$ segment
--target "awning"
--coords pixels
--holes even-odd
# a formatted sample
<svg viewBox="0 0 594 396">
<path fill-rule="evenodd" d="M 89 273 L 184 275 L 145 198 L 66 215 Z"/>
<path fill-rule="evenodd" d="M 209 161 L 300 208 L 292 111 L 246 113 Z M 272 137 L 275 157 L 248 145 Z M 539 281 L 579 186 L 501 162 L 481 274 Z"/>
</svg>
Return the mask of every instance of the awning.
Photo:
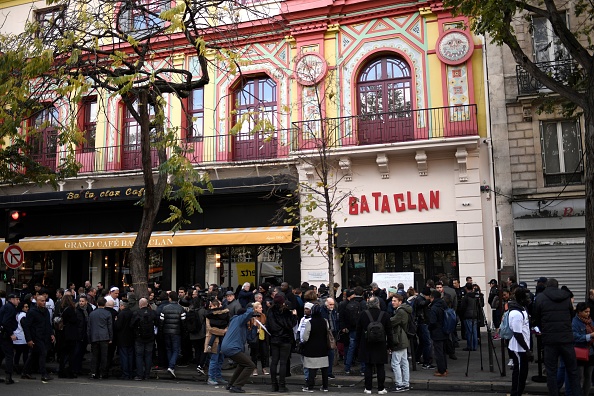
<svg viewBox="0 0 594 396">
<path fill-rule="evenodd" d="M 181 230 L 174 234 L 169 231 L 153 231 L 148 247 L 150 248 L 167 247 L 241 245 L 268 244 L 284 244 L 292 242 L 293 226 L 280 226 L 278 227 L 260 227 L 192 230 Z M 112 234 L 88 234 L 34 237 L 21 239 L 18 245 L 25 251 L 44 251 L 122 249 L 131 248 L 136 237 L 136 233 L 114 233 Z M 9 245 L 0 242 L 0 249 L 4 250 Z"/>
</svg>

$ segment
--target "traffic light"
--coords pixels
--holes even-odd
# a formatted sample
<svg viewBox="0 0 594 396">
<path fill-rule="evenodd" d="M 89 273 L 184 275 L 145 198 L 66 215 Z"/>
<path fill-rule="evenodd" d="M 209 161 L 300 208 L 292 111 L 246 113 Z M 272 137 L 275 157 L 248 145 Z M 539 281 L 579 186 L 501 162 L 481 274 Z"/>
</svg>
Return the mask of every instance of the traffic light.
<svg viewBox="0 0 594 396">
<path fill-rule="evenodd" d="M 5 237 L 5 242 L 11 244 L 18 243 L 21 238 L 24 238 L 24 220 L 26 216 L 25 212 L 18 210 L 7 210 L 7 225 Z"/>
</svg>

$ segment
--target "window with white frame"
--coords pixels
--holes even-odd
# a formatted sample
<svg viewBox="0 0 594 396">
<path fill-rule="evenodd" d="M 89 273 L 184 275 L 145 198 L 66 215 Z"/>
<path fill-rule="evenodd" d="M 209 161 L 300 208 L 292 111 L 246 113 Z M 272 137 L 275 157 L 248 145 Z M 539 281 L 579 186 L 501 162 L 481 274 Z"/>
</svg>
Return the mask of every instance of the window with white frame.
<svg viewBox="0 0 594 396">
<path fill-rule="evenodd" d="M 582 149 L 580 129 L 580 124 L 575 120 L 562 120 L 564 121 L 541 122 L 541 136 L 544 180 L 546 186 L 550 186 L 572 184 L 579 184 L 583 183 L 583 172 Z"/>
<path fill-rule="evenodd" d="M 555 33 L 550 22 L 547 18 L 533 16 L 532 21 L 533 49 L 534 53 L 534 61 L 538 63 L 569 60 L 569 56 L 567 51 Z M 566 18 L 565 13 L 563 13 L 563 18 Z"/>
</svg>

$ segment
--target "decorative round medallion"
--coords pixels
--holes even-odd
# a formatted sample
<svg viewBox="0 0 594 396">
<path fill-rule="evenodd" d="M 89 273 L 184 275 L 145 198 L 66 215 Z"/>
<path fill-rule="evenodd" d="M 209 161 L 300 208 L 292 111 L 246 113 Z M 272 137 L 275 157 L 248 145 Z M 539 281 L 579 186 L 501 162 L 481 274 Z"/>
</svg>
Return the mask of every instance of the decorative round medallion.
<svg viewBox="0 0 594 396">
<path fill-rule="evenodd" d="M 306 53 L 297 60 L 295 64 L 295 76 L 298 82 L 303 85 L 310 86 L 320 82 L 326 74 L 327 70 L 327 65 L 324 59 L 320 55 L 313 53 Z"/>
<path fill-rule="evenodd" d="M 452 29 L 442 33 L 441 37 L 438 40 L 436 45 L 438 58 L 446 64 L 455 65 L 463 63 L 470 58 L 474 49 L 474 45 L 471 38 L 467 32 L 459 29 Z"/>
</svg>

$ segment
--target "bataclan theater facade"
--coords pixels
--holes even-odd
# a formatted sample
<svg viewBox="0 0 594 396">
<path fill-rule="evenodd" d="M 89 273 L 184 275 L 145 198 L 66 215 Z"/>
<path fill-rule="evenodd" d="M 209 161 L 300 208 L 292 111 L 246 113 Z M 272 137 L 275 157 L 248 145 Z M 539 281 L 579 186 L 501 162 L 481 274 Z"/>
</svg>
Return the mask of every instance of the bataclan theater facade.
<svg viewBox="0 0 594 396">
<path fill-rule="evenodd" d="M 443 144 L 437 148 L 425 142 L 424 150 L 405 148 L 394 151 L 383 150 L 373 157 L 355 154 L 341 157 L 343 176 L 340 183 L 341 192 L 351 195 L 344 202 L 337 221 L 336 233 L 340 259 L 335 265 L 335 273 L 341 274 L 341 286 L 367 285 L 372 281 L 373 273 L 390 272 L 414 272 L 415 287 L 419 290 L 427 279 L 437 279 L 444 275 L 451 279 L 464 279 L 468 275 L 485 290 L 487 279 L 497 278 L 497 265 L 493 205 L 494 195 L 488 186 L 490 178 L 487 145 L 474 138 L 448 146 Z M 316 273 L 310 259 L 303 254 L 302 278 Z"/>
</svg>

